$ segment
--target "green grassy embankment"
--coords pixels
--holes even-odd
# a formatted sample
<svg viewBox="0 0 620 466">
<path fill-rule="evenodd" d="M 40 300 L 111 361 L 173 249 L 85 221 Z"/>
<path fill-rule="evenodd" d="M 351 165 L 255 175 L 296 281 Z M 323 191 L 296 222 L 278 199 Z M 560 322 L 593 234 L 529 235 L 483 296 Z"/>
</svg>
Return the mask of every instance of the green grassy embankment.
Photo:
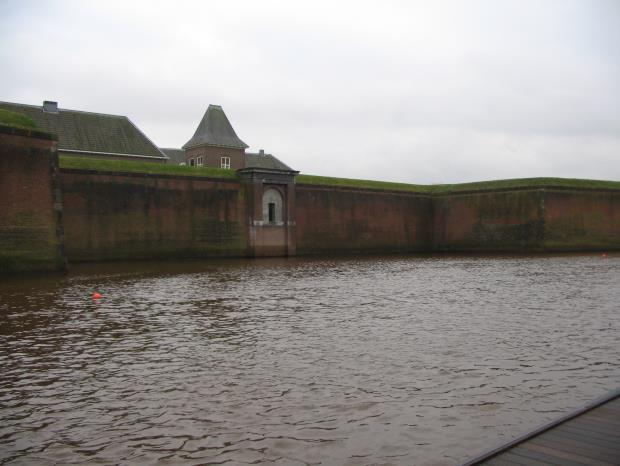
<svg viewBox="0 0 620 466">
<path fill-rule="evenodd" d="M 193 167 L 150 162 L 146 162 L 127 160 L 117 160 L 103 159 L 91 157 L 82 157 L 66 155 L 60 155 L 59 159 L 60 167 L 68 169 L 82 169 L 102 171 L 123 172 L 188 176 L 201 177 L 237 179 L 236 171 L 210 167 Z"/>
<path fill-rule="evenodd" d="M 307 184 L 331 186 L 366 188 L 392 190 L 415 192 L 428 193 L 432 187 L 431 185 L 421 185 L 369 180 L 341 178 L 299 174 L 296 178 L 296 182 L 302 184 Z"/>
<path fill-rule="evenodd" d="M 455 184 L 421 185 L 355 179 L 337 178 L 308 175 L 298 175 L 296 179 L 298 183 L 331 186 L 337 186 L 361 188 L 381 189 L 433 194 L 504 189 L 514 189 L 532 187 L 553 187 L 599 189 L 620 189 L 620 182 L 616 181 L 558 178 L 550 178 L 546 177 L 513 179 L 487 181 Z"/>
<path fill-rule="evenodd" d="M 33 129 L 37 129 L 35 122 L 29 117 L 23 114 L 10 111 L 2 109 L 0 109 L 0 125 L 31 130 Z"/>
<path fill-rule="evenodd" d="M 529 178 L 498 180 L 455 184 L 422 185 L 369 180 L 328 177 L 301 174 L 296 177 L 297 183 L 302 184 L 377 189 L 411 192 L 426 194 L 436 194 L 503 189 L 515 189 L 545 187 L 549 187 L 597 189 L 620 189 L 620 182 L 616 181 L 558 178 Z M 210 167 L 194 167 L 125 160 L 113 160 L 85 157 L 60 155 L 60 168 L 156 174 L 237 179 L 236 171 Z"/>
</svg>

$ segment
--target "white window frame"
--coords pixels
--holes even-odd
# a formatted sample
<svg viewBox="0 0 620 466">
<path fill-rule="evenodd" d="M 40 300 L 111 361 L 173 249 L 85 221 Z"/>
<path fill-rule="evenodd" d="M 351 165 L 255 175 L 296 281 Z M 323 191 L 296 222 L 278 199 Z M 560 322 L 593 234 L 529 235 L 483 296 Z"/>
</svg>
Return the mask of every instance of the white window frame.
<svg viewBox="0 0 620 466">
<path fill-rule="evenodd" d="M 230 169 L 230 157 L 226 156 L 221 156 L 221 168 L 226 169 Z"/>
<path fill-rule="evenodd" d="M 202 156 L 198 156 L 196 159 L 196 165 L 199 166 L 203 166 L 203 158 Z"/>
</svg>

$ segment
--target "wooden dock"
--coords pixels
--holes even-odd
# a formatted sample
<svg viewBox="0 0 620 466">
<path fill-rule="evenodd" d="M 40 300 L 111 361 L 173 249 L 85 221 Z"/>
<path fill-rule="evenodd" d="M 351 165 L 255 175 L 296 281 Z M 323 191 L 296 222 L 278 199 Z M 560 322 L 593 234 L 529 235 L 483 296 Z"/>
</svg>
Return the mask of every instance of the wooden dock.
<svg viewBox="0 0 620 466">
<path fill-rule="evenodd" d="M 544 425 L 505 444 L 492 449 L 463 464 L 462 466 L 480 465 L 509 466 L 540 466 L 544 465 L 589 466 L 620 466 L 620 388 L 562 417 Z"/>
</svg>

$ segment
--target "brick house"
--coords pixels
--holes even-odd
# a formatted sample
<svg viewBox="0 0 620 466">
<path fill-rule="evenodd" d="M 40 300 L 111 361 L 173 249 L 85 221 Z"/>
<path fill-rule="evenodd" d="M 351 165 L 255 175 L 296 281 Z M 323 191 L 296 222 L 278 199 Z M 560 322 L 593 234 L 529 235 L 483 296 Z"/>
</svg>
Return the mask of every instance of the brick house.
<svg viewBox="0 0 620 466">
<path fill-rule="evenodd" d="M 221 106 L 217 105 L 209 105 L 193 136 L 181 149 L 175 148 L 159 148 L 162 152 L 166 154 L 172 164 L 185 164 L 189 166 L 205 166 L 237 170 L 246 169 L 256 169 L 296 173 L 295 171 L 271 154 L 266 154 L 262 149 L 257 153 L 245 153 L 248 145 L 239 138 L 236 133 Z"/>
<path fill-rule="evenodd" d="M 42 106 L 31 105 L 6 102 L 0 102 L 0 109 L 20 113 L 32 118 L 39 128 L 57 135 L 58 139 L 58 153 L 67 155 L 96 157 L 110 159 L 126 159 L 164 163 L 168 162 L 168 157 L 125 116 L 71 110 L 59 108 L 57 102 L 44 101 Z"/>
<path fill-rule="evenodd" d="M 186 164 L 190 166 L 210 166 L 237 170 L 245 167 L 245 149 L 249 147 L 237 136 L 221 106 L 217 105 L 209 105 L 192 138 L 182 147 L 186 154 Z"/>
</svg>

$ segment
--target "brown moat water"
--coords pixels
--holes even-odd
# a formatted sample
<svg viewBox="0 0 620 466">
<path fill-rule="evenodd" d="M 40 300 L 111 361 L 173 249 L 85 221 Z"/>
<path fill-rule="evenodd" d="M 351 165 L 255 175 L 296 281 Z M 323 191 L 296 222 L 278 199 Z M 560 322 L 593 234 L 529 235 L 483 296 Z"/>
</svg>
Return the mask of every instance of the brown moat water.
<svg viewBox="0 0 620 466">
<path fill-rule="evenodd" d="M 74 267 L 68 276 L 0 280 L 0 463 L 19 465 L 76 464 L 197 464 L 452 465 L 620 385 L 620 254 L 544 257 L 384 257 L 211 262 L 109 264 Z M 96 288 L 104 295 L 99 302 L 89 298 Z"/>
</svg>

